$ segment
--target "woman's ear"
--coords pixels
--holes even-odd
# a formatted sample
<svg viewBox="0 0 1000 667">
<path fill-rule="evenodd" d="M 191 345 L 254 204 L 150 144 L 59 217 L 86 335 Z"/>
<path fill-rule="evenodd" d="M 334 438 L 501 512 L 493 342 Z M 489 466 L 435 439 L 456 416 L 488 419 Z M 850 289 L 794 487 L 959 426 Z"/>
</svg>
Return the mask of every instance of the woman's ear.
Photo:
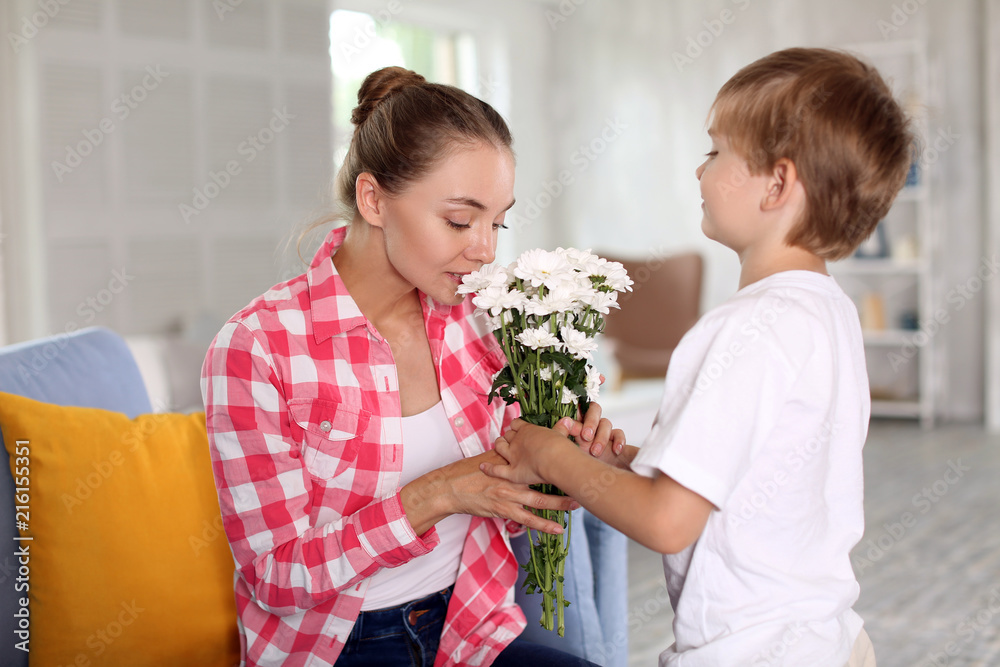
<svg viewBox="0 0 1000 667">
<path fill-rule="evenodd" d="M 356 179 L 355 196 L 359 214 L 370 224 L 377 227 L 383 227 L 384 198 L 376 180 L 374 176 L 367 172 L 362 172 Z"/>
<path fill-rule="evenodd" d="M 761 206 L 761 211 L 772 211 L 783 207 L 787 205 L 794 192 L 801 187 L 794 162 L 787 158 L 781 158 L 776 162 L 768 180 L 767 187 Z"/>
</svg>

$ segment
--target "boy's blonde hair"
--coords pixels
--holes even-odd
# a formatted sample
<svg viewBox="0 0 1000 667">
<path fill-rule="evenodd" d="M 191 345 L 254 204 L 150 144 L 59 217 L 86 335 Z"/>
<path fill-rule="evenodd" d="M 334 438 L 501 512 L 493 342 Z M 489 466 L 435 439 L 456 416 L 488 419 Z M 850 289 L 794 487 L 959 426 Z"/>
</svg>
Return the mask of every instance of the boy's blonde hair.
<svg viewBox="0 0 1000 667">
<path fill-rule="evenodd" d="M 782 157 L 793 161 L 806 193 L 806 210 L 786 240 L 789 245 L 801 247 L 825 259 L 834 260 L 849 256 L 876 228 L 905 182 L 913 155 L 913 138 L 907 118 L 879 73 L 871 66 L 846 53 L 823 49 L 793 48 L 773 53 L 741 69 L 720 90 L 710 112 L 710 130 L 726 137 L 735 150 L 746 159 L 753 175 L 769 172 Z"/>
</svg>

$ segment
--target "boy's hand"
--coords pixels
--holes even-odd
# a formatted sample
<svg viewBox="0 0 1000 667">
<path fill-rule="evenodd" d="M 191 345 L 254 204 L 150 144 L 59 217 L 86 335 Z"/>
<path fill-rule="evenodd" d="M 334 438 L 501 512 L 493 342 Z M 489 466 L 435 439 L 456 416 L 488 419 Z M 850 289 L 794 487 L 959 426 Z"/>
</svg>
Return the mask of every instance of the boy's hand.
<svg viewBox="0 0 1000 667">
<path fill-rule="evenodd" d="M 541 469 L 543 460 L 549 456 L 558 456 L 558 449 L 565 447 L 576 448 L 568 438 L 569 428 L 566 422 L 573 422 L 567 418 L 559 422 L 551 429 L 533 425 L 519 419 L 514 420 L 506 433 L 495 441 L 494 450 L 506 460 L 507 464 L 483 462 L 479 468 L 487 475 L 520 484 L 535 484 L 547 482 L 542 475 Z"/>
</svg>

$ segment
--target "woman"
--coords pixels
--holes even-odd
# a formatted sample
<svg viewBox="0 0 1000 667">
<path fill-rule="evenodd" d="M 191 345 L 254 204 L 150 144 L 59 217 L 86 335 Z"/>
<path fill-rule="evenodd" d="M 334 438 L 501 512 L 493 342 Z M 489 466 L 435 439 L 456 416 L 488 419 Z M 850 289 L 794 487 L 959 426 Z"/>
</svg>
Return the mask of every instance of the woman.
<svg viewBox="0 0 1000 667">
<path fill-rule="evenodd" d="M 493 376 L 506 362 L 496 342 L 474 317 L 470 302 L 455 293 L 464 275 L 493 261 L 498 232 L 513 201 L 514 162 L 509 129 L 493 108 L 458 89 L 426 82 L 421 76 L 397 67 L 371 73 L 362 85 L 351 121 L 357 126 L 336 187 L 350 225 L 331 231 L 305 274 L 274 287 L 231 318 L 213 341 L 203 368 L 203 387 L 214 469 L 225 527 L 237 565 L 235 584 L 244 659 L 246 665 L 507 664 L 590 664 L 557 652 L 514 641 L 526 623 L 512 596 L 518 569 L 506 535 L 525 526 L 553 533 L 562 529 L 524 508 L 573 509 L 576 503 L 484 476 L 479 464 L 500 459 L 490 448 L 517 411 L 486 400 Z M 595 408 L 586 417 L 595 443 L 609 441 L 610 425 Z"/>
</svg>

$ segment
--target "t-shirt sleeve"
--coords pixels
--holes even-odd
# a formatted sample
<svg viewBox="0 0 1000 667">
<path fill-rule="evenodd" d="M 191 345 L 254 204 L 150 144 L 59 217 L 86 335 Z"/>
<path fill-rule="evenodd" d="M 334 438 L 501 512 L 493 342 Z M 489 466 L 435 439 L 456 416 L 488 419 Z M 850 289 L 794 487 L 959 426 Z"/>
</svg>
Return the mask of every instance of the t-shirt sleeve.
<svg viewBox="0 0 1000 667">
<path fill-rule="evenodd" d="M 766 324 L 772 317 L 763 318 L 761 304 L 751 308 L 724 309 L 719 313 L 710 313 L 687 334 L 673 354 L 661 405 L 651 431 L 632 464 L 633 471 L 652 478 L 658 470 L 721 508 L 749 468 L 756 452 L 777 423 L 780 412 L 789 399 L 804 357 L 809 354 L 811 339 L 807 324 L 786 309 L 770 325 Z"/>
</svg>

